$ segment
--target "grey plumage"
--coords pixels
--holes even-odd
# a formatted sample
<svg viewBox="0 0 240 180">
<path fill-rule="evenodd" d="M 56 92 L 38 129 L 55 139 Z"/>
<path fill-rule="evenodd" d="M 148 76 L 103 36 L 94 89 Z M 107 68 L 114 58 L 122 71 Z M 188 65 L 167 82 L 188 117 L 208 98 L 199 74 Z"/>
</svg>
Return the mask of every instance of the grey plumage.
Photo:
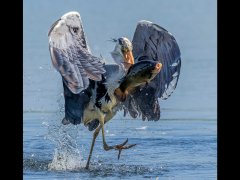
<svg viewBox="0 0 240 180">
<path fill-rule="evenodd" d="M 181 65 L 180 51 L 177 43 L 174 37 L 165 29 L 151 22 L 143 20 L 138 23 L 132 41 L 132 46 L 128 39 L 123 37 L 118 39 L 113 39 L 116 44 L 114 51 L 111 54 L 118 65 L 104 65 L 101 58 L 96 57 L 91 54 L 83 28 L 80 14 L 76 12 L 69 12 L 63 16 L 53 24 L 48 33 L 49 39 L 49 48 L 53 65 L 59 71 L 62 76 L 64 89 L 66 118 L 73 124 L 79 124 L 82 118 L 84 109 L 92 98 L 96 98 L 96 105 L 104 103 L 103 98 L 104 93 L 114 97 L 114 90 L 120 85 L 116 82 L 124 75 L 126 70 L 122 67 L 128 67 L 124 62 L 122 51 L 124 43 L 129 50 L 133 50 L 134 61 L 137 62 L 147 59 L 160 62 L 163 66 L 159 74 L 153 80 L 149 82 L 147 86 L 139 86 L 132 92 L 128 96 L 125 102 L 119 104 L 118 110 L 124 109 L 125 115 L 128 113 L 134 118 L 142 116 L 142 119 L 153 120 L 160 120 L 160 108 L 158 98 L 167 99 L 172 93 L 176 87 L 179 78 Z M 98 90 L 95 86 L 99 86 Z"/>
<path fill-rule="evenodd" d="M 181 63 L 180 50 L 176 41 L 172 34 L 170 34 L 167 30 L 163 28 L 158 25 L 148 21 L 142 20 L 137 25 L 132 42 L 133 46 L 133 52 L 134 58 L 136 62 L 143 60 L 149 59 L 160 62 L 163 66 L 160 72 L 147 86 L 143 87 L 138 87 L 135 92 L 132 93 L 122 105 L 122 107 L 125 111 L 125 115 L 128 113 L 134 118 L 141 116 L 143 120 L 160 120 L 160 108 L 158 98 L 165 100 L 171 95 L 175 88 L 176 88 L 180 73 Z"/>
<path fill-rule="evenodd" d="M 176 41 L 172 34 L 171 34 L 166 30 L 158 25 L 148 21 L 140 21 L 138 24 L 132 41 L 133 45 L 133 53 L 134 57 L 137 61 L 145 59 L 151 59 L 158 62 L 162 63 L 163 67 L 160 72 L 157 76 L 150 84 L 155 85 L 156 89 L 156 97 L 163 99 L 167 99 L 172 93 L 176 87 L 180 73 L 181 63 L 181 57 L 180 50 Z"/>
<path fill-rule="evenodd" d="M 91 80 L 90 81 L 88 88 L 84 90 L 77 94 L 72 93 L 66 85 L 67 84 L 63 83 L 64 96 L 65 100 L 65 119 L 67 119 L 71 123 L 76 125 L 81 123 L 82 122 L 83 114 L 84 110 L 91 100 L 94 101 L 95 105 L 98 105 L 102 100 L 103 98 L 103 101 L 107 101 L 106 96 L 111 93 L 112 93 L 113 96 L 113 92 L 111 92 L 111 87 L 110 87 L 113 83 L 112 77 L 116 77 L 117 73 L 123 76 L 124 73 L 122 68 L 118 65 L 114 64 L 108 64 L 103 66 L 106 71 L 102 76 L 102 80 L 98 82 Z M 96 126 L 99 124 L 97 119 L 87 124 L 89 130 L 93 130 L 98 127 Z M 100 89 L 99 86 L 103 86 Z M 110 99 L 111 101 L 111 97 L 109 97 Z"/>
<path fill-rule="evenodd" d="M 89 48 L 83 29 L 80 14 L 76 12 L 70 12 L 61 17 L 58 21 L 54 23 L 49 32 L 49 48 L 53 65 L 59 71 L 63 78 L 63 80 L 66 85 L 71 91 L 72 93 L 77 94 L 88 87 L 89 83 L 89 79 L 97 81 L 101 81 L 101 76 L 105 71 L 103 67 L 103 63 L 101 59 L 92 55 Z"/>
<path fill-rule="evenodd" d="M 94 130 L 92 143 L 86 167 L 88 169 L 96 139 L 101 129 L 103 141 L 103 148 L 107 151 L 112 149 L 119 150 L 118 159 L 122 150 L 134 147 L 136 144 L 127 145 L 128 139 L 119 145 L 109 146 L 106 142 L 104 131 L 104 125 L 115 116 L 118 111 L 124 110 L 124 115 L 130 114 L 133 118 L 142 117 L 143 120 L 160 120 L 160 106 L 157 98 L 167 99 L 172 93 L 176 87 L 179 78 L 181 65 L 180 51 L 177 43 L 174 37 L 165 29 L 149 21 L 140 21 L 137 25 L 132 42 L 124 37 L 112 40 L 116 43 L 114 50 L 110 53 L 117 64 L 111 64 L 105 65 L 102 61 L 102 59 L 92 55 L 85 36 L 79 12 L 69 12 L 64 15 L 52 25 L 48 33 L 49 39 L 49 49 L 53 65 L 62 76 L 65 102 L 65 116 L 62 121 L 64 125 L 71 123 L 75 125 L 82 123 L 87 126 L 90 131 Z"/>
</svg>

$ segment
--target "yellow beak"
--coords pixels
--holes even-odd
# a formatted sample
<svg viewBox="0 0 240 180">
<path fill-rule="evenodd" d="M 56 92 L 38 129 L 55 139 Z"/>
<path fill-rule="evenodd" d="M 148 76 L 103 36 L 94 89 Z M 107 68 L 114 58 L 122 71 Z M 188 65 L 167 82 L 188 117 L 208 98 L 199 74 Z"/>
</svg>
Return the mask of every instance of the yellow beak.
<svg viewBox="0 0 240 180">
<path fill-rule="evenodd" d="M 125 62 L 130 64 L 134 64 L 134 58 L 132 52 L 133 51 L 126 51 L 128 52 L 124 52 L 123 54 Z"/>
</svg>

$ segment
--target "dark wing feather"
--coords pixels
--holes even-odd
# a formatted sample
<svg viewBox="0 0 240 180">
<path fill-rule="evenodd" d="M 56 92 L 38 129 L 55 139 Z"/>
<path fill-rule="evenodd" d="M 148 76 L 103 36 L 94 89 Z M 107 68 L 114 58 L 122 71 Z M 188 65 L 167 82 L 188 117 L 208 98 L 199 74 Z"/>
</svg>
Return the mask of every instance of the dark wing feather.
<svg viewBox="0 0 240 180">
<path fill-rule="evenodd" d="M 169 97 L 176 87 L 180 73 L 181 61 L 180 55 L 180 51 L 177 43 L 174 37 L 168 31 L 154 23 L 147 21 L 140 21 L 137 26 L 133 39 L 132 44 L 133 42 L 133 54 L 136 61 L 147 59 L 151 59 L 155 61 L 161 62 L 163 66 L 160 72 L 157 76 L 151 83 L 154 88 L 155 86 L 156 96 L 162 99 L 166 99 Z"/>
<path fill-rule="evenodd" d="M 63 27 L 59 33 L 54 32 L 54 27 L 51 27 L 49 34 L 49 46 L 52 62 L 55 68 L 59 71 L 63 78 L 64 82 L 71 91 L 72 93 L 77 94 L 88 87 L 89 83 L 89 79 L 100 81 L 102 76 L 101 76 L 105 71 L 103 67 L 103 64 L 101 59 L 92 55 L 88 46 L 87 43 L 82 24 L 80 17 L 77 21 L 78 26 L 79 25 L 77 34 L 75 34 L 71 31 L 71 27 L 67 26 L 67 23 L 64 27 L 64 20 L 58 20 L 54 25 L 56 26 L 62 22 L 61 26 Z"/>
<path fill-rule="evenodd" d="M 141 115 L 143 120 L 160 120 L 160 107 L 158 102 L 158 98 L 167 99 L 172 93 L 176 87 L 180 73 L 181 64 L 180 51 L 177 43 L 175 39 L 168 31 L 154 23 L 147 21 L 143 20 L 138 23 L 133 39 L 133 54 L 136 62 L 143 60 L 150 59 L 156 61 L 161 62 L 163 66 L 159 74 L 145 87 L 140 87 L 135 90 L 127 99 L 124 103 L 123 107 L 125 110 L 125 115 L 127 111 L 133 118 L 135 118 Z"/>
<path fill-rule="evenodd" d="M 89 87 L 78 94 L 76 94 L 72 93 L 66 85 L 67 84 L 63 83 L 64 96 L 65 102 L 65 115 L 64 120 L 65 122 L 69 122 L 75 125 L 78 124 L 80 124 L 82 120 L 84 110 L 90 101 L 90 100 L 92 96 L 92 89 L 94 88 L 95 82 L 91 80 L 90 79 L 90 83 Z"/>
</svg>

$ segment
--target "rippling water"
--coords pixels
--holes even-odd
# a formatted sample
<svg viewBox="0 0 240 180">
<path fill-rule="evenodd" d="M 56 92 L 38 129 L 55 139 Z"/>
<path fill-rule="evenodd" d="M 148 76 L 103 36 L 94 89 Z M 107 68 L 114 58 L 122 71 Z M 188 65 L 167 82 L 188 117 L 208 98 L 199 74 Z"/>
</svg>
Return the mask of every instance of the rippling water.
<svg viewBox="0 0 240 180">
<path fill-rule="evenodd" d="M 122 142 L 129 137 L 129 143 L 134 143 L 138 144 L 134 148 L 123 151 L 120 160 L 117 159 L 118 152 L 114 151 L 105 152 L 102 147 L 102 143 L 101 136 L 98 137 L 94 151 L 89 171 L 84 169 L 91 142 L 91 133 L 82 126 L 64 126 L 51 119 L 51 123 L 45 121 L 41 124 L 33 121 L 33 116 L 41 116 L 41 113 L 27 113 L 25 121 L 27 125 L 24 132 L 24 177 L 29 178 L 65 179 L 86 178 L 96 177 L 101 178 L 109 178 L 120 177 L 124 179 L 141 178 L 145 177 L 152 178 L 158 178 L 182 179 L 191 178 L 196 179 L 204 177 L 207 179 L 216 178 L 216 120 L 162 120 L 158 122 L 146 122 L 135 120 L 129 120 L 115 119 L 109 122 L 106 127 L 107 136 L 106 136 L 108 144 L 114 144 Z"/>
<path fill-rule="evenodd" d="M 69 1 L 47 0 L 39 1 L 24 0 L 24 27 L 23 31 L 24 43 L 24 85 L 24 103 L 23 148 L 24 156 L 23 163 L 24 167 L 23 172 L 24 179 L 139 179 L 143 178 L 156 179 L 216 179 L 217 146 L 216 79 L 216 1 L 174 0 L 155 0 L 147 1 L 139 0 L 111 2 L 106 0 L 87 2 L 79 0 Z M 161 111 L 161 120 L 157 122 L 145 122 L 141 120 L 133 120 L 129 117 L 123 118 L 122 113 L 118 113 L 116 117 L 106 125 L 106 136 L 108 144 L 117 144 L 129 139 L 129 144 L 134 143 L 138 145 L 130 149 L 123 151 L 120 160 L 117 159 L 118 151 L 112 151 L 104 152 L 100 135 L 97 139 L 89 171 L 84 169 L 91 143 L 92 135 L 83 125 L 73 126 L 74 125 L 65 126 L 61 125 L 63 101 L 61 80 L 59 75 L 52 67 L 48 47 L 47 32 L 52 23 L 63 14 L 72 10 L 79 11 L 82 17 L 84 28 L 92 51 L 96 56 L 100 55 L 112 62 L 109 52 L 113 49 L 114 44 L 106 41 L 110 38 L 124 36 L 132 38 L 137 21 L 144 19 L 152 21 L 164 27 L 174 35 L 180 47 L 182 55 L 182 69 L 178 87 L 170 98 L 165 101 L 160 101 Z"/>
</svg>

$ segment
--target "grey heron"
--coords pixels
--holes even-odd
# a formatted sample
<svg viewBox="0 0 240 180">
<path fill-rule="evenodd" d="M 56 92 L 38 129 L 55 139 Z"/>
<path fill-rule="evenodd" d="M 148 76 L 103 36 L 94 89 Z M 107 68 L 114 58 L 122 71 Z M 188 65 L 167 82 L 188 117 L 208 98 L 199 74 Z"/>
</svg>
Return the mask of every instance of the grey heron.
<svg viewBox="0 0 240 180">
<path fill-rule="evenodd" d="M 129 113 L 131 117 L 135 118 L 140 117 L 144 120 L 154 120 L 156 121 L 160 119 L 160 108 L 158 98 L 167 99 L 176 88 L 180 73 L 181 63 L 180 51 L 177 43 L 173 35 L 163 28 L 158 25 L 148 21 L 143 20 L 138 22 L 133 38 L 132 43 L 128 38 L 124 37 L 112 40 L 116 43 L 114 50 L 111 54 L 117 64 L 105 64 L 102 58 L 97 57 L 92 54 L 88 45 L 84 31 L 81 18 L 79 12 L 68 12 L 55 22 L 51 27 L 48 34 L 49 40 L 49 49 L 53 66 L 62 76 L 65 104 L 65 116 L 61 122 L 65 125 L 71 123 L 75 125 L 82 123 L 87 126 L 90 131 L 94 130 L 92 143 L 86 166 L 88 170 L 96 138 L 101 130 L 104 150 L 109 150 L 114 149 L 119 151 L 118 159 L 120 158 L 120 154 L 123 149 L 129 149 L 137 144 L 127 145 L 128 139 L 121 144 L 113 146 L 107 145 L 104 133 L 104 124 L 113 118 L 117 112 L 123 110 L 125 115 Z"/>
</svg>

